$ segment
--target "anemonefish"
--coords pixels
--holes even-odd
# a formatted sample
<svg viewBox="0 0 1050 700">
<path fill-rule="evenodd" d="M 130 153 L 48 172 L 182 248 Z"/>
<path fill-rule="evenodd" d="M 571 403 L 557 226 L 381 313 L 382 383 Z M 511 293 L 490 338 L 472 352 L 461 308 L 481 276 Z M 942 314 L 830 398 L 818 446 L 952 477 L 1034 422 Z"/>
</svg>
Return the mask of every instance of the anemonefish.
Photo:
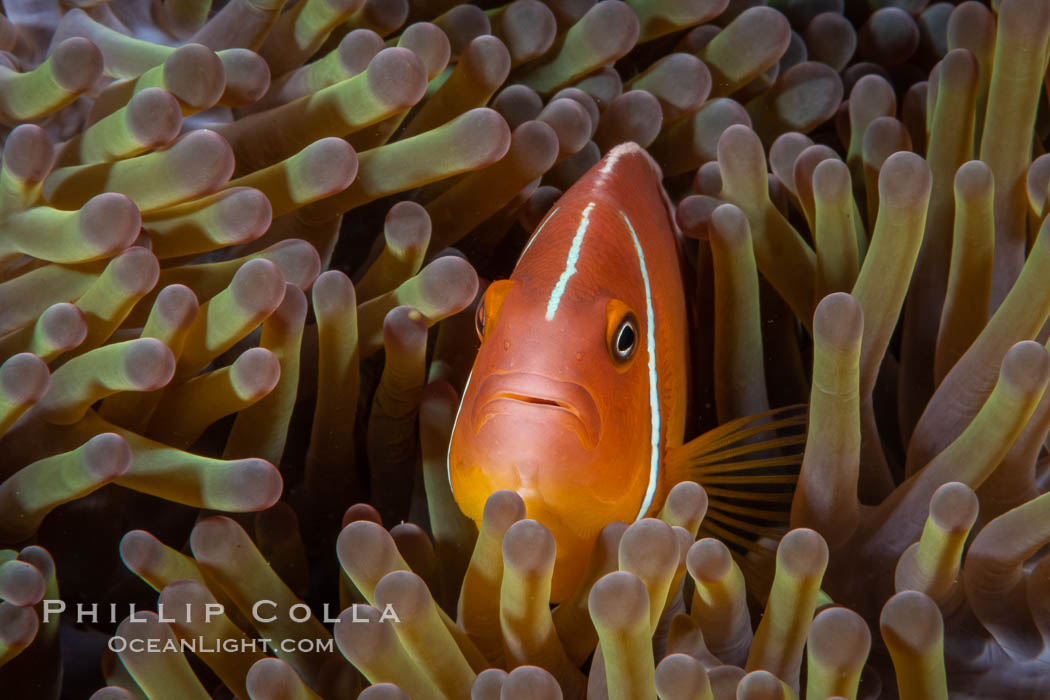
<svg viewBox="0 0 1050 700">
<path fill-rule="evenodd" d="M 613 149 L 555 203 L 530 239 L 509 279 L 491 283 L 478 306 L 476 320 L 481 346 L 464 389 L 449 448 L 447 473 L 454 498 L 465 515 L 480 523 L 486 499 L 500 488 L 518 492 L 526 506 L 527 516 L 544 524 L 555 537 L 557 549 L 551 601 L 564 599 L 580 580 L 598 532 L 610 522 L 635 520 L 658 513 L 670 488 L 690 476 L 690 445 L 683 445 L 689 378 L 689 331 L 678 234 L 670 201 L 663 188 L 660 168 L 642 147 L 629 142 Z"/>
</svg>

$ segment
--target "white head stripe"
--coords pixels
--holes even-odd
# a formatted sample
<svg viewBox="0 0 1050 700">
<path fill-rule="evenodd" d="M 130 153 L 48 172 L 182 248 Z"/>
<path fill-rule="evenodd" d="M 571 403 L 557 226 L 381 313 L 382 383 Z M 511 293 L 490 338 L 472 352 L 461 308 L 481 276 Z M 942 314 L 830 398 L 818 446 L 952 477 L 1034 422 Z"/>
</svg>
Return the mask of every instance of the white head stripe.
<svg viewBox="0 0 1050 700">
<path fill-rule="evenodd" d="M 599 172 L 603 176 L 608 175 L 613 169 L 619 159 L 624 152 L 623 148 L 617 148 L 610 152 L 607 157 L 605 163 Z"/>
<path fill-rule="evenodd" d="M 463 398 L 466 394 L 471 380 L 473 368 L 472 368 L 464 385 L 463 390 L 460 396 L 453 425 L 453 431 L 458 424 L 460 413 L 463 406 Z M 451 471 L 451 446 L 452 442 L 450 435 L 449 445 L 446 454 L 446 469 L 450 492 L 452 492 Z"/>
<path fill-rule="evenodd" d="M 650 281 L 643 251 L 633 226 L 625 213 L 620 210 L 620 214 L 630 231 L 637 256 L 642 277 L 646 301 L 646 345 L 649 380 L 649 397 L 651 420 L 651 432 L 650 471 L 648 485 L 636 520 L 643 518 L 650 507 L 654 498 L 658 480 L 660 431 L 661 423 L 656 362 L 654 311 Z"/>
<path fill-rule="evenodd" d="M 548 303 L 545 317 L 549 322 L 553 319 L 569 281 L 577 269 L 576 264 L 578 260 L 584 239 L 589 223 L 589 216 L 595 206 L 595 202 L 589 202 L 583 211 L 581 220 L 571 243 L 565 267 L 553 289 Z"/>
</svg>

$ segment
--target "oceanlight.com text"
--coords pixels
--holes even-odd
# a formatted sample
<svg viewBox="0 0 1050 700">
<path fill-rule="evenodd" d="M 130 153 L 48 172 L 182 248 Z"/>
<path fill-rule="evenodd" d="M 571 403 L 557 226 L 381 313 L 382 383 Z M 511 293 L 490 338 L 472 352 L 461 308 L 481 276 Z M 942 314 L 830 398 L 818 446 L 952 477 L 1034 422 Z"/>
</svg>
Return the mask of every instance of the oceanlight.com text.
<svg viewBox="0 0 1050 700">
<path fill-rule="evenodd" d="M 218 639 L 201 637 L 155 639 L 129 638 L 117 635 L 110 638 L 107 645 L 110 650 L 117 653 L 128 651 L 135 653 L 180 653 L 191 652 L 195 654 L 222 653 L 267 653 L 271 650 L 280 653 L 293 653 L 334 652 L 334 642 L 333 638 L 321 639 L 285 639 L 275 640 L 267 637 L 253 639 L 243 638 Z"/>
</svg>

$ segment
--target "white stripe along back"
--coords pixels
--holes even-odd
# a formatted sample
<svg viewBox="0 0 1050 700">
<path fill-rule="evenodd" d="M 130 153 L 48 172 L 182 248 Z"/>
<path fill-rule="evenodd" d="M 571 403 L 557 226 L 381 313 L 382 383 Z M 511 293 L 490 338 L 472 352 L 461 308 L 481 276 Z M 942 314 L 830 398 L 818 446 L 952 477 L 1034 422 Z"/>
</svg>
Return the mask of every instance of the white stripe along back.
<svg viewBox="0 0 1050 700">
<path fill-rule="evenodd" d="M 636 520 L 643 518 L 651 506 L 658 482 L 660 430 L 661 423 L 656 362 L 654 311 L 650 280 L 643 251 L 635 230 L 626 214 L 621 210 L 619 212 L 630 232 L 638 259 L 646 300 L 646 345 L 649 381 L 649 397 L 651 420 L 651 434 L 650 469 L 648 485 Z"/>
<path fill-rule="evenodd" d="M 561 206 L 554 208 L 542 221 L 532 236 L 527 242 L 520 255 L 519 254 L 518 263 L 529 248 L 538 237 L 546 225 L 550 220 L 557 213 Z"/>
</svg>

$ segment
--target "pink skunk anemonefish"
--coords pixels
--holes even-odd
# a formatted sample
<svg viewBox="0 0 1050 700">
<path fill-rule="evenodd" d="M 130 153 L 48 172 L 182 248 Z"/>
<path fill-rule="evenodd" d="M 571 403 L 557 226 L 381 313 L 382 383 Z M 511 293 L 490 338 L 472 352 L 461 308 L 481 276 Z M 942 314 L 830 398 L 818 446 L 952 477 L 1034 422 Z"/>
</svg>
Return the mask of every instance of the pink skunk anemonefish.
<svg viewBox="0 0 1050 700">
<path fill-rule="evenodd" d="M 515 490 L 525 502 L 527 516 L 544 524 L 555 537 L 557 548 L 551 601 L 563 600 L 580 580 L 598 532 L 612 521 L 630 522 L 658 512 L 672 486 L 682 480 L 695 479 L 696 444 L 683 444 L 689 379 L 689 329 L 677 231 L 669 199 L 662 186 L 660 169 L 644 149 L 630 142 L 614 148 L 556 202 L 528 242 L 510 278 L 490 284 L 476 312 L 481 345 L 465 389 L 449 447 L 448 466 L 452 494 L 464 514 L 480 523 L 486 499 L 497 490 Z"/>
</svg>

